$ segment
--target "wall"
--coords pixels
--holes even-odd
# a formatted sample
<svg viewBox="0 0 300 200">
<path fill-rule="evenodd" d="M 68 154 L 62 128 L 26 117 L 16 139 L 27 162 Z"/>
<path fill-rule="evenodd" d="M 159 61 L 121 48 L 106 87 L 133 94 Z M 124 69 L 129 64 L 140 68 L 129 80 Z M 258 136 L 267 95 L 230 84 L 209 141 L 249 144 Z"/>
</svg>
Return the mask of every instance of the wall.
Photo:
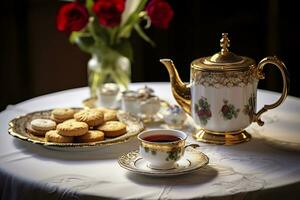
<svg viewBox="0 0 300 200">
<path fill-rule="evenodd" d="M 298 88 L 299 82 L 296 75 L 297 65 L 297 60 L 296 50 L 299 45 L 298 35 L 299 31 L 294 27 L 297 23 L 296 13 L 292 12 L 294 6 L 278 0 L 260 1 L 243 1 L 243 3 L 235 1 L 228 1 L 224 2 L 192 0 L 186 1 L 169 1 L 176 13 L 167 31 L 151 29 L 146 32 L 157 44 L 155 49 L 143 41 L 134 33 L 132 38 L 135 59 L 132 65 L 132 81 L 169 81 L 166 69 L 157 61 L 162 57 L 172 58 L 176 64 L 184 82 L 189 80 L 189 65 L 192 60 L 201 57 L 211 55 L 219 51 L 219 40 L 222 32 L 228 32 L 231 40 L 231 50 L 237 54 L 251 57 L 258 61 L 268 55 L 276 55 L 285 62 L 290 73 L 291 81 L 290 95 L 300 96 L 300 92 Z M 70 44 L 66 35 L 57 31 L 55 27 L 55 15 L 61 2 L 50 0 L 22 0 L 4 1 L 0 18 L 2 45 L 1 51 L 0 86 L 1 92 L 0 110 L 4 109 L 8 104 L 13 104 L 40 95 L 71 88 L 87 86 L 86 69 L 86 64 L 90 56 L 80 51 L 77 47 Z M 277 70 L 268 67 L 266 80 L 262 81 L 258 87 L 276 91 L 281 91 L 280 75 Z"/>
</svg>

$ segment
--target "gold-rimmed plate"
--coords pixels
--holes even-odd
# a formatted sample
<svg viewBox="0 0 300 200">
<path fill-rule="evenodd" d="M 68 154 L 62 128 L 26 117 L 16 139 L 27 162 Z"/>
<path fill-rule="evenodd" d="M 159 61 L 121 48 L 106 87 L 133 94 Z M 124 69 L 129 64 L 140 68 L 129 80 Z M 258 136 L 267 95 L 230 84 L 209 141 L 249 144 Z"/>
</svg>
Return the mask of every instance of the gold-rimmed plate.
<svg viewBox="0 0 300 200">
<path fill-rule="evenodd" d="M 39 144 L 51 148 L 61 150 L 85 150 L 90 149 L 95 147 L 99 147 L 117 144 L 126 142 L 126 141 L 135 136 L 139 133 L 144 129 L 144 125 L 141 119 L 126 112 L 118 111 L 117 116 L 118 120 L 126 124 L 127 128 L 127 132 L 123 135 L 115 138 L 107 138 L 102 141 L 86 143 L 61 143 L 47 142 L 44 137 L 38 137 L 34 135 L 29 133 L 26 128 L 28 123 L 29 123 L 34 119 L 40 118 L 45 119 L 49 119 L 51 115 L 52 110 L 44 110 L 30 113 L 22 116 L 17 117 L 9 122 L 9 128 L 8 130 L 9 134 L 17 138 L 34 144 Z M 82 108 L 73 108 L 79 110 Z"/>
<path fill-rule="evenodd" d="M 173 176 L 185 174 L 193 172 L 205 166 L 209 163 L 209 158 L 203 153 L 196 149 L 192 148 L 187 148 L 183 157 L 178 161 L 177 162 L 174 168 L 165 170 L 151 169 L 153 168 L 148 167 L 148 162 L 141 157 L 138 150 L 132 151 L 125 154 L 121 156 L 118 160 L 119 165 L 123 168 L 128 170 L 134 173 L 150 176 L 165 177 L 169 176 Z"/>
</svg>

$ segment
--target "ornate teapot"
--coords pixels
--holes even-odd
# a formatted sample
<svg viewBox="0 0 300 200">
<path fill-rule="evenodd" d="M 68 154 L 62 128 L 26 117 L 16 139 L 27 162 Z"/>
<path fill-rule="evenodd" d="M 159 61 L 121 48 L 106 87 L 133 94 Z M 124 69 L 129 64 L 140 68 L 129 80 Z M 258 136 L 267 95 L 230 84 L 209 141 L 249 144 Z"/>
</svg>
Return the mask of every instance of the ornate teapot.
<svg viewBox="0 0 300 200">
<path fill-rule="evenodd" d="M 186 113 L 190 114 L 195 122 L 202 128 L 193 135 L 199 141 L 217 144 L 223 144 L 230 145 L 247 141 L 252 137 L 244 129 L 249 126 L 252 122 L 257 122 L 261 127 L 264 123 L 260 117 L 265 112 L 278 106 L 284 101 L 287 96 L 289 81 L 286 68 L 283 62 L 275 57 L 267 57 L 261 60 L 257 66 L 253 59 L 246 57 L 237 55 L 229 51 L 230 41 L 227 33 L 223 33 L 220 41 L 221 51 L 209 57 L 203 57 L 192 61 L 191 66 L 190 84 L 186 84 L 182 82 L 171 59 L 161 59 L 160 62 L 164 64 L 169 72 L 173 95 L 178 103 L 183 108 Z M 281 97 L 273 104 L 264 106 L 256 113 L 257 86 L 260 79 L 264 79 L 263 69 L 266 64 L 272 64 L 279 68 L 281 72 L 283 80 L 283 89 Z"/>
</svg>

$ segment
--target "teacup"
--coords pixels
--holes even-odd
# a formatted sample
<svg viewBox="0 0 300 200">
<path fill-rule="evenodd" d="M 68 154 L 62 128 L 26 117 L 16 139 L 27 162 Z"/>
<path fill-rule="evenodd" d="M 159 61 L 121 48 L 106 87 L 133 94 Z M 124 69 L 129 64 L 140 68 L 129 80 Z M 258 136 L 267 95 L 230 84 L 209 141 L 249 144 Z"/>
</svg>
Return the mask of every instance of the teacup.
<svg viewBox="0 0 300 200">
<path fill-rule="evenodd" d="M 155 169 L 169 169 L 174 168 L 177 161 L 183 157 L 185 148 L 185 142 L 187 138 L 187 134 L 183 132 L 178 130 L 166 129 L 155 129 L 151 130 L 145 131 L 138 135 L 138 139 L 140 140 L 140 144 L 139 151 L 142 158 L 148 161 L 148 167 Z"/>
</svg>

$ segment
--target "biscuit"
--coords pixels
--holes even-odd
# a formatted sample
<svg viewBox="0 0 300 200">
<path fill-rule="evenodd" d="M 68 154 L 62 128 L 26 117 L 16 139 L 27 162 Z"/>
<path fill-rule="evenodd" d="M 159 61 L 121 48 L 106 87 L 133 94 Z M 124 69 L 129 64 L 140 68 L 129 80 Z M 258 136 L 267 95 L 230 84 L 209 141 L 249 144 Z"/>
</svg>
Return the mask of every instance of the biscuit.
<svg viewBox="0 0 300 200">
<path fill-rule="evenodd" d="M 73 137 L 69 137 L 60 135 L 57 130 L 51 130 L 46 132 L 45 137 L 46 141 L 50 142 L 65 143 L 72 143 L 73 141 Z"/>
<path fill-rule="evenodd" d="M 75 119 L 73 118 L 71 119 L 66 120 L 63 122 L 79 122 Z"/>
<path fill-rule="evenodd" d="M 58 134 L 62 135 L 63 136 L 80 136 L 86 134 L 88 130 L 88 126 L 87 124 L 83 122 L 79 122 L 71 120 L 70 120 L 57 125 Z"/>
<path fill-rule="evenodd" d="M 104 132 L 106 138 L 107 137 L 116 137 L 122 135 L 126 133 L 126 125 L 123 123 L 119 121 L 110 121 L 106 122 L 102 125 L 96 128 L 99 130 Z"/>
<path fill-rule="evenodd" d="M 81 142 L 86 143 L 91 142 L 95 142 L 104 140 L 104 133 L 102 131 L 96 130 L 89 130 L 87 133 L 81 136 L 75 137 L 76 142 Z"/>
<path fill-rule="evenodd" d="M 74 110 L 70 108 L 59 108 L 52 110 L 52 114 L 54 119 L 60 120 L 64 120 L 62 121 L 73 118 L 74 114 L 75 114 L 75 110 Z"/>
<path fill-rule="evenodd" d="M 61 123 L 65 121 L 66 120 L 62 120 L 55 118 L 53 114 L 51 114 L 50 119 L 56 122 L 57 123 Z"/>
<path fill-rule="evenodd" d="M 87 109 L 77 112 L 74 116 L 74 118 L 78 121 L 87 123 L 90 127 L 101 125 L 104 121 L 104 117 L 103 112 L 97 109 Z"/>
<path fill-rule="evenodd" d="M 105 123 L 107 121 L 113 121 L 117 120 L 117 111 L 115 110 L 104 108 L 98 108 L 98 110 L 102 111 L 104 114 L 104 119 Z"/>
<path fill-rule="evenodd" d="M 45 133 L 48 131 L 43 131 L 39 130 L 39 131 L 32 128 L 30 123 L 27 123 L 26 128 L 28 132 L 36 136 L 45 136 Z"/>
<path fill-rule="evenodd" d="M 56 122 L 52 120 L 48 119 L 35 119 L 30 122 L 31 126 L 31 128 L 37 131 L 47 131 L 52 130 L 56 128 Z"/>
</svg>

